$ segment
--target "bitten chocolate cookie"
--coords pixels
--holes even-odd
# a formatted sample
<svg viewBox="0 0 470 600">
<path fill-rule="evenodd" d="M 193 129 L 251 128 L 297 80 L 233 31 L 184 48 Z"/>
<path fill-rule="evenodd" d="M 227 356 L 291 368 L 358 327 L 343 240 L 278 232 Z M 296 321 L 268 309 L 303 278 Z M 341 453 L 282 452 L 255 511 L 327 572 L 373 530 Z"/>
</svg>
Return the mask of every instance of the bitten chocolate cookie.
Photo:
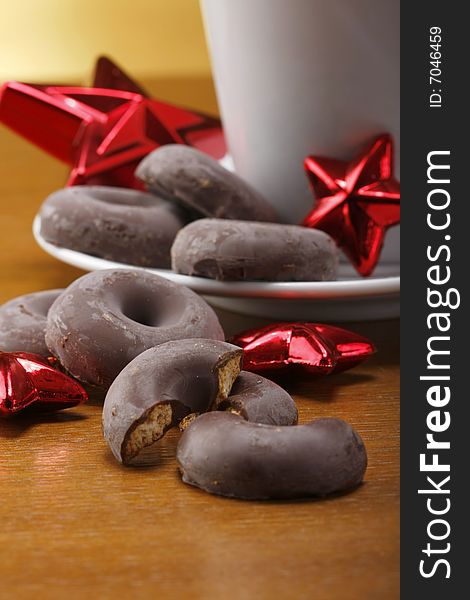
<svg viewBox="0 0 470 600">
<path fill-rule="evenodd" d="M 180 144 L 168 144 L 160 147 L 145 157 L 136 170 L 136 176 L 144 182 L 149 190 L 160 196 L 173 199 L 205 216 L 218 218 L 276 222 L 279 220 L 275 210 L 262 195 L 241 178 L 225 169 L 216 161 L 207 155 L 191 147 Z"/>
<path fill-rule="evenodd" d="M 294 401 L 286 391 L 274 382 L 259 375 L 246 371 L 242 371 L 236 380 L 227 399 L 219 403 L 218 410 L 228 411 L 238 415 L 248 421 L 279 426 L 296 425 L 298 417 L 298 412 Z"/>
<path fill-rule="evenodd" d="M 24 352 L 36 354 L 46 357 L 51 356 L 45 342 L 45 335 L 47 316 L 50 307 L 63 290 L 46 290 L 17 297 L 0 306 L 0 350 L 8 352 Z"/>
<path fill-rule="evenodd" d="M 349 424 L 339 419 L 323 418 L 304 425 L 281 427 L 248 422 L 239 416 L 225 412 L 211 412 L 200 416 L 189 425 L 180 439 L 177 450 L 177 458 L 184 482 L 198 487 L 210 493 L 245 499 L 297 498 L 327 494 L 353 488 L 362 481 L 367 465 L 366 450 L 360 437 Z"/>
<path fill-rule="evenodd" d="M 324 232 L 299 226 L 213 219 L 202 219 L 185 226 L 176 236 L 171 252 L 173 270 L 183 274 L 230 281 L 254 280 L 275 281 L 324 281 L 337 279 L 338 251 L 333 240 Z"/>
<path fill-rule="evenodd" d="M 41 236 L 48 242 L 63 247 L 106 259 L 131 265 L 164 268 L 170 268 L 170 249 L 176 233 L 188 220 L 183 209 L 174 204 L 158 198 L 151 194 L 129 189 L 99 186 L 75 186 L 59 190 L 49 196 L 43 204 L 40 211 L 41 223 Z"/>
<path fill-rule="evenodd" d="M 153 445 L 171 428 L 179 425 L 183 418 L 192 413 L 201 413 L 216 407 L 219 402 L 227 398 L 235 379 L 240 371 L 243 351 L 239 348 L 225 342 L 203 339 L 189 339 L 168 342 L 144 352 L 134 359 L 117 377 L 108 391 L 103 408 L 103 426 L 104 436 L 117 460 L 125 464 L 150 464 L 158 460 L 158 449 Z"/>
<path fill-rule="evenodd" d="M 123 368 L 133 359 L 147 349 L 172 340 L 201 337 L 218 340 L 224 340 L 224 334 L 216 315 L 209 305 L 190 289 L 148 272 L 129 269 L 112 269 L 90 273 L 76 280 L 58 297 L 49 310 L 46 331 L 46 344 L 52 353 L 73 376 L 84 382 L 104 387 L 108 387 Z"/>
</svg>

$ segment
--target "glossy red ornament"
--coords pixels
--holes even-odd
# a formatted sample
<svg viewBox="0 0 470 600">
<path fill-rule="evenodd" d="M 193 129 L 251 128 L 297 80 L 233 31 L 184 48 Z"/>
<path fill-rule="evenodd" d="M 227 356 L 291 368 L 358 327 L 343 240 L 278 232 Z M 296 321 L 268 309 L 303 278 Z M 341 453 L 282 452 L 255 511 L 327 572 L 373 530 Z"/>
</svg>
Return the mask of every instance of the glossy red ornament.
<svg viewBox="0 0 470 600">
<path fill-rule="evenodd" d="M 68 185 L 90 184 L 142 188 L 141 184 L 134 176 L 135 168 L 143 157 L 161 145 L 171 143 L 188 143 L 219 158 L 223 155 L 225 148 L 222 131 L 219 122 L 203 115 L 151 99 L 145 95 L 122 89 L 39 85 L 11 82 L 5 84 L 0 91 L 0 121 L 15 131 L 57 158 L 73 166 Z M 108 77 L 110 84 L 134 89 L 141 89 L 119 69 L 119 78 L 112 75 L 111 63 L 107 61 L 95 73 L 95 80 L 106 82 Z"/>
<path fill-rule="evenodd" d="M 12 353 L 0 352 L 0 417 L 12 415 L 20 412 L 27 408 L 45 412 L 73 407 L 87 400 L 87 394 L 80 384 L 65 374 L 55 369 L 43 357 L 33 354 L 18 352 Z"/>
<path fill-rule="evenodd" d="M 364 337 L 344 329 L 328 325 L 313 323 L 277 323 L 263 327 L 246 331 L 233 337 L 230 342 L 243 348 L 244 352 L 243 369 L 259 373 L 270 371 L 294 368 L 299 368 L 311 374 L 324 375 L 352 368 L 367 358 L 375 352 L 375 348 L 371 341 Z"/>
<path fill-rule="evenodd" d="M 393 176 L 393 142 L 390 135 L 384 134 L 374 139 L 351 163 L 329 158 L 309 156 L 304 161 L 305 170 L 316 199 L 315 206 L 303 221 L 303 225 L 323 230 L 332 237 L 349 258 L 359 273 L 364 276 L 370 275 L 378 262 L 387 228 L 400 222 L 400 184 Z"/>
<path fill-rule="evenodd" d="M 179 135 L 185 143 L 201 150 L 218 159 L 223 157 L 227 151 L 221 122 L 218 118 L 196 111 L 187 109 L 153 99 L 153 104 L 158 107 L 159 113 L 168 115 L 169 119 L 174 121 Z M 92 87 L 120 90 L 140 94 L 146 98 L 150 98 L 149 94 L 139 83 L 134 80 L 113 61 L 109 57 L 101 56 L 96 63 Z"/>
<path fill-rule="evenodd" d="M 111 59 L 105 56 L 101 56 L 96 60 L 95 68 L 92 80 L 92 87 L 99 88 L 105 88 L 126 91 L 138 94 L 148 98 L 150 96 L 143 87 L 129 76 L 124 70 Z"/>
</svg>

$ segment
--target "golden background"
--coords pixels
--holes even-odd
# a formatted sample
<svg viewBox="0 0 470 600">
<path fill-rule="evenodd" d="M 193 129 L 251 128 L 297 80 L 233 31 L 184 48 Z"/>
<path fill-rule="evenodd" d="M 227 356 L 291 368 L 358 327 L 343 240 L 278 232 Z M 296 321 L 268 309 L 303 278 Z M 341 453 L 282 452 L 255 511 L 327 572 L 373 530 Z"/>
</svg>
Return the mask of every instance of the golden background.
<svg viewBox="0 0 470 600">
<path fill-rule="evenodd" d="M 175 76 L 207 77 L 211 73 L 198 0 L 0 0 L 0 79 L 35 80 L 43 79 L 52 82 L 84 79 L 88 74 L 96 56 L 102 53 L 109 54 L 136 76 L 147 78 Z"/>
</svg>

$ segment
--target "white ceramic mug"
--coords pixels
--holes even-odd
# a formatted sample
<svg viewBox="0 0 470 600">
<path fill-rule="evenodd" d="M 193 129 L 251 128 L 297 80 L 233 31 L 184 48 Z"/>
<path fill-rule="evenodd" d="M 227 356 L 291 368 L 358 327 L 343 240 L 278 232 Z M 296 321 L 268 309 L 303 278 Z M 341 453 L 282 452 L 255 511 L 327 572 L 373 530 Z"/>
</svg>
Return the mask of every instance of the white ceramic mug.
<svg viewBox="0 0 470 600">
<path fill-rule="evenodd" d="M 201 0 L 217 93 L 228 144 L 237 172 L 262 192 L 279 211 L 285 221 L 298 223 L 312 207 L 313 201 L 303 169 L 303 158 L 312 153 L 348 160 L 375 134 L 387 131 L 393 134 L 396 144 L 396 174 L 399 166 L 399 60 L 399 0 Z M 399 228 L 394 228 L 388 233 L 381 261 L 399 262 Z"/>
</svg>

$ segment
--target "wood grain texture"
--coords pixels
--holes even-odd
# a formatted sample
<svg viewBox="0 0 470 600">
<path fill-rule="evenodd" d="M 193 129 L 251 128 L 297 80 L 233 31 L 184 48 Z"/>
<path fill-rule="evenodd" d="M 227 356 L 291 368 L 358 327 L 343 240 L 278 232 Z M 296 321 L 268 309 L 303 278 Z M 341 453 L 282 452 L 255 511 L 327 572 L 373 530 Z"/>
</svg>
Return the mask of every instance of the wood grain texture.
<svg viewBox="0 0 470 600">
<path fill-rule="evenodd" d="M 307 378 L 285 379 L 281 381 L 298 402 L 301 423 L 319 416 L 337 416 L 348 420 L 361 433 L 368 449 L 369 464 L 364 485 L 352 493 L 325 500 L 290 502 L 246 502 L 215 497 L 181 483 L 174 458 L 177 433 L 164 438 L 160 465 L 144 469 L 123 468 L 114 461 L 101 436 L 100 401 L 96 397 L 83 407 L 43 418 L 0 421 L 0 598 L 79 598 L 160 598 L 243 599 L 386 600 L 399 598 L 399 417 L 398 322 L 356 324 L 355 329 L 373 337 L 380 351 L 371 361 L 347 373 L 317 380 Z M 0 302 L 25 292 L 65 286 L 81 273 L 50 258 L 36 247 L 30 232 L 32 219 L 44 197 L 64 183 L 66 168 L 2 127 L 0 131 Z M 254 324 L 241 317 L 220 313 L 228 334 Z M 197 88 L 198 108 L 214 106 L 213 91 L 206 81 Z M 166 83 L 166 99 L 181 100 L 182 83 Z"/>
</svg>

